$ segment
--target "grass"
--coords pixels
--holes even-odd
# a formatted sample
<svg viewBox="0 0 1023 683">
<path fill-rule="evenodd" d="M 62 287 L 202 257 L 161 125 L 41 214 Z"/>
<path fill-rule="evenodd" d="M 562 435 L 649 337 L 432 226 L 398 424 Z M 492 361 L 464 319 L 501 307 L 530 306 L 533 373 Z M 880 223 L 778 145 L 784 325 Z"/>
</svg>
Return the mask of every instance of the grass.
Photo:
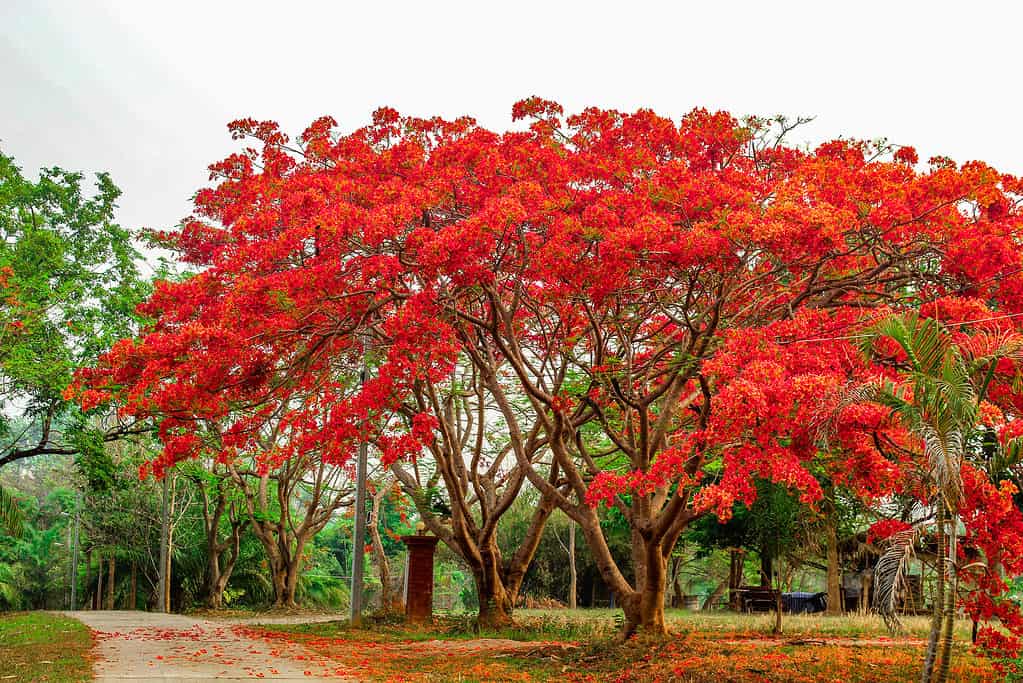
<svg viewBox="0 0 1023 683">
<path fill-rule="evenodd" d="M 67 682 L 88 681 L 93 679 L 88 653 L 92 645 L 91 633 L 88 628 L 76 620 L 41 612 L 0 614 L 0 680 Z"/>
<path fill-rule="evenodd" d="M 926 617 L 906 617 L 903 634 L 892 638 L 878 616 L 786 615 L 783 636 L 772 636 L 773 616 L 669 610 L 667 619 L 672 636 L 665 640 L 618 643 L 616 623 L 622 618 L 620 610 L 582 610 L 518 610 L 514 627 L 493 631 L 474 631 L 471 615 L 441 615 L 430 625 L 411 627 L 396 619 L 368 619 L 364 629 L 352 629 L 343 621 L 310 624 L 265 626 L 263 638 L 301 641 L 307 648 L 336 660 L 360 680 L 401 681 L 573 681 L 577 683 L 615 681 L 677 681 L 689 683 L 723 683 L 731 681 L 789 681 L 793 683 L 820 681 L 862 682 L 915 680 L 918 673 L 929 624 Z M 999 680 L 988 663 L 969 650 L 970 623 L 957 623 L 952 680 L 981 682 Z M 494 638 L 536 642 L 536 647 L 513 652 L 472 651 L 471 639 Z M 536 641 L 577 644 L 569 649 Z"/>
</svg>

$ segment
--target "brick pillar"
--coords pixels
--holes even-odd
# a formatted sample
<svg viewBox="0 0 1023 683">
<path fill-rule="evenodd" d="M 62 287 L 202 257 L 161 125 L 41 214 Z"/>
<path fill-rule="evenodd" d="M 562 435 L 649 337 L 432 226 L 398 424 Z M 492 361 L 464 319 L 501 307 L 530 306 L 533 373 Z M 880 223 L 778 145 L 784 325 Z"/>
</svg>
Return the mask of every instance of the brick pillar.
<svg viewBox="0 0 1023 683">
<path fill-rule="evenodd" d="M 410 622 L 424 622 L 432 619 L 432 606 L 434 565 L 433 560 L 435 550 L 439 537 L 423 535 L 411 535 L 400 538 L 408 547 L 408 569 L 405 601 L 406 611 L 406 620 Z"/>
</svg>

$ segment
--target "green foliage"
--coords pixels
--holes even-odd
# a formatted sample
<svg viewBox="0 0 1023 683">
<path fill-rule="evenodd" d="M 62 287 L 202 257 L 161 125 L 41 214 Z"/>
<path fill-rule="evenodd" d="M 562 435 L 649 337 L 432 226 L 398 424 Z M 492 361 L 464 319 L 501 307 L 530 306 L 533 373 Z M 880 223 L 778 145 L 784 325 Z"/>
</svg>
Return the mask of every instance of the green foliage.
<svg viewBox="0 0 1023 683">
<path fill-rule="evenodd" d="M 106 447 L 102 433 L 95 429 L 79 428 L 73 432 L 71 440 L 77 452 L 75 462 L 79 472 L 84 476 L 89 489 L 93 491 L 106 491 L 112 487 L 116 476 L 115 465 Z"/>
<path fill-rule="evenodd" d="M 66 559 L 59 541 L 66 530 L 66 522 L 29 497 L 22 502 L 22 512 L 25 521 L 18 537 L 0 535 L 0 609 L 38 609 L 58 607 L 62 591 L 66 581 L 65 567 L 62 561 Z"/>
<path fill-rule="evenodd" d="M 784 487 L 766 480 L 758 480 L 756 484 L 757 498 L 750 506 L 740 503 L 734 504 L 732 517 L 724 523 L 712 516 L 706 516 L 696 521 L 686 533 L 686 538 L 699 546 L 703 555 L 709 554 L 713 549 L 740 547 L 753 549 L 778 558 L 797 543 L 798 522 L 807 511 L 794 495 Z"/>
<path fill-rule="evenodd" d="M 24 527 L 24 520 L 16 500 L 14 496 L 0 485 L 0 529 L 9 535 L 19 539 L 23 533 Z"/>
<path fill-rule="evenodd" d="M 76 369 L 89 362 L 118 339 L 130 335 L 137 327 L 136 305 L 150 288 L 138 271 L 131 234 L 113 221 L 119 190 L 105 173 L 96 174 L 92 193 L 86 190 L 84 175 L 56 168 L 44 169 L 36 183 L 24 177 L 12 158 L 0 153 L 0 388 L 0 461 L 48 452 L 73 453 L 87 422 L 62 396 Z"/>
</svg>

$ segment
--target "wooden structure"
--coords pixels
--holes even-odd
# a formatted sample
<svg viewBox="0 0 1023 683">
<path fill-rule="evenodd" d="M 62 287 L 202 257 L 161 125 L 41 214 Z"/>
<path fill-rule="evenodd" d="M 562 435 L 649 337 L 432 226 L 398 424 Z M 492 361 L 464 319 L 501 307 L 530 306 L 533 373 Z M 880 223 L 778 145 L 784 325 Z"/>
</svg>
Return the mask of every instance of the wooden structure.
<svg viewBox="0 0 1023 683">
<path fill-rule="evenodd" d="M 420 534 L 400 537 L 408 549 L 407 579 L 405 601 L 406 620 L 410 622 L 429 622 L 432 618 L 434 574 L 434 554 L 439 537 Z"/>
<path fill-rule="evenodd" d="M 776 610 L 780 600 L 780 591 L 767 587 L 742 586 L 735 591 L 738 603 L 738 612 L 772 612 Z"/>
</svg>

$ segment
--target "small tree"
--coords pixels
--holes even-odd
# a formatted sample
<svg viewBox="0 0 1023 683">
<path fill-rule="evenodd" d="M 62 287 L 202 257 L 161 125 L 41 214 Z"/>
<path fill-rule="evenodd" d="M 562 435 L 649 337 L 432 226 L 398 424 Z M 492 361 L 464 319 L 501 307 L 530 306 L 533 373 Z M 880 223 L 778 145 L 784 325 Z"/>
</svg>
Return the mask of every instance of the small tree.
<svg viewBox="0 0 1023 683">
<path fill-rule="evenodd" d="M 1008 361 L 1010 371 L 1018 376 L 1017 364 L 1023 359 L 1023 337 L 1013 333 L 954 334 L 938 320 L 910 315 L 888 317 L 866 331 L 863 348 L 868 357 L 894 369 L 893 376 L 861 386 L 846 401 L 872 401 L 890 410 L 893 418 L 913 439 L 902 448 L 919 477 L 917 488 L 934 509 L 939 572 L 930 633 L 920 682 L 948 680 L 959 577 L 964 568 L 959 561 L 960 516 L 967 489 L 963 480 L 977 473 L 969 463 L 990 460 L 994 448 L 1001 456 L 1018 462 L 1021 442 L 1013 439 L 1003 446 L 982 437 L 992 413 L 984 414 L 986 404 L 1002 361 Z M 880 557 L 876 572 L 875 604 L 892 627 L 897 626 L 896 603 L 920 527 L 894 533 L 888 550 Z"/>
</svg>

